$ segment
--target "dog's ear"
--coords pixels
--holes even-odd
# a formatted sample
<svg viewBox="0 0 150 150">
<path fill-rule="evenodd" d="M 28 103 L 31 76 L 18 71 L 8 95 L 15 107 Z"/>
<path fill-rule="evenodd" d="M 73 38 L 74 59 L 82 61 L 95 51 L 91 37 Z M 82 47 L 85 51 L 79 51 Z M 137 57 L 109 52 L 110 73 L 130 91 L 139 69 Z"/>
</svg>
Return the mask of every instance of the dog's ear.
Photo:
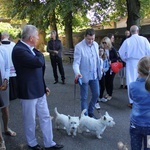
<svg viewBox="0 0 150 150">
<path fill-rule="evenodd" d="M 104 115 L 103 120 L 106 120 L 106 116 L 105 117 Z"/>
<path fill-rule="evenodd" d="M 106 110 L 105 115 L 108 116 L 109 116 L 108 112 Z"/>
<path fill-rule="evenodd" d="M 71 118 L 71 116 L 69 114 L 68 117 L 69 121 Z"/>
</svg>

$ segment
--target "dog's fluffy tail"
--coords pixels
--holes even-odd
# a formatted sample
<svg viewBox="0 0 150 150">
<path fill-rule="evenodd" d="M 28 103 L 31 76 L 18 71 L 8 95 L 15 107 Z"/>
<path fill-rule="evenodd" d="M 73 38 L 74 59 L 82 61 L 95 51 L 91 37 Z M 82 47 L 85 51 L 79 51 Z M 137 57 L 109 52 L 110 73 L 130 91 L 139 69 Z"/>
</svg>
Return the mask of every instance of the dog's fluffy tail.
<svg viewBox="0 0 150 150">
<path fill-rule="evenodd" d="M 81 114 L 81 117 L 84 117 L 86 115 L 84 113 L 88 110 L 84 109 Z"/>
<path fill-rule="evenodd" d="M 55 106 L 54 111 L 56 115 L 60 115 L 59 114 L 57 110 L 57 106 L 56 108 Z"/>
</svg>

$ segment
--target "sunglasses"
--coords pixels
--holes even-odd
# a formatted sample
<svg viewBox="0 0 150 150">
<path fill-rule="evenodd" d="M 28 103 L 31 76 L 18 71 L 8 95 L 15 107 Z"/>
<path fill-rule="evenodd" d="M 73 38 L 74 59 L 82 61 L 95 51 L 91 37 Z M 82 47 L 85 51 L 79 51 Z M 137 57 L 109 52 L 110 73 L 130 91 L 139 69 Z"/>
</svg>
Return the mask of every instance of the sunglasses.
<svg viewBox="0 0 150 150">
<path fill-rule="evenodd" d="M 102 42 L 104 44 L 108 44 L 106 42 Z"/>
</svg>

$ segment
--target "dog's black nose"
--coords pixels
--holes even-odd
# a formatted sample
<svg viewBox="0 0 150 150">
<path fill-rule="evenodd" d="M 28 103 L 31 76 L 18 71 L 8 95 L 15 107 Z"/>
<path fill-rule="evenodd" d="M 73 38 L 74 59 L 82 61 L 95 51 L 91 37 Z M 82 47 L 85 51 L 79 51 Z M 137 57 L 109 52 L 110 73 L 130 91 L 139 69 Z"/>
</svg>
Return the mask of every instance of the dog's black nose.
<svg viewBox="0 0 150 150">
<path fill-rule="evenodd" d="M 72 127 L 72 129 L 75 129 L 75 127 Z"/>
</svg>

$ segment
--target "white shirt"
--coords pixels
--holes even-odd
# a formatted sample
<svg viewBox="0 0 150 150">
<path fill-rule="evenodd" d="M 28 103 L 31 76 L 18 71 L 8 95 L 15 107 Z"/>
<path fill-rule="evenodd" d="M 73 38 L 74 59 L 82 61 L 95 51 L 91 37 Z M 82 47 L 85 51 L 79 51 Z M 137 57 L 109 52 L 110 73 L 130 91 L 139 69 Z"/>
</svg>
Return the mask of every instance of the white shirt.
<svg viewBox="0 0 150 150">
<path fill-rule="evenodd" d="M 12 61 L 12 54 L 13 48 L 15 45 L 15 43 L 11 41 L 10 42 L 10 44 L 2 44 L 0 45 L 0 49 L 8 51 L 8 55 L 10 68 L 10 77 L 16 76 L 16 72 Z M 3 41 L 10 41 L 8 39 L 3 39 L 5 40 L 1 40 Z"/>
<path fill-rule="evenodd" d="M 5 79 L 9 80 L 10 72 L 10 68 L 8 54 L 6 49 L 4 49 L 0 48 L 0 68 L 2 79 L 2 81 Z"/>
<path fill-rule="evenodd" d="M 129 59 L 136 59 L 138 60 L 143 57 L 147 55 L 150 55 L 150 44 L 146 38 L 142 36 L 140 36 L 137 34 L 133 34 L 131 37 L 125 40 L 119 50 L 119 53 L 122 60 L 126 62 Z"/>
<path fill-rule="evenodd" d="M 97 66 L 98 68 L 97 63 L 97 57 L 95 49 L 93 44 L 90 46 L 87 45 L 88 51 L 90 52 L 87 52 L 89 58 L 90 64 L 90 69 L 89 67 L 90 71 L 89 69 L 90 75 L 90 80 L 95 80 L 97 77 Z"/>
<path fill-rule="evenodd" d="M 36 55 L 33 50 L 35 48 L 33 47 L 32 47 L 26 43 L 21 40 L 21 42 L 25 44 L 31 51 L 34 56 Z"/>
</svg>

